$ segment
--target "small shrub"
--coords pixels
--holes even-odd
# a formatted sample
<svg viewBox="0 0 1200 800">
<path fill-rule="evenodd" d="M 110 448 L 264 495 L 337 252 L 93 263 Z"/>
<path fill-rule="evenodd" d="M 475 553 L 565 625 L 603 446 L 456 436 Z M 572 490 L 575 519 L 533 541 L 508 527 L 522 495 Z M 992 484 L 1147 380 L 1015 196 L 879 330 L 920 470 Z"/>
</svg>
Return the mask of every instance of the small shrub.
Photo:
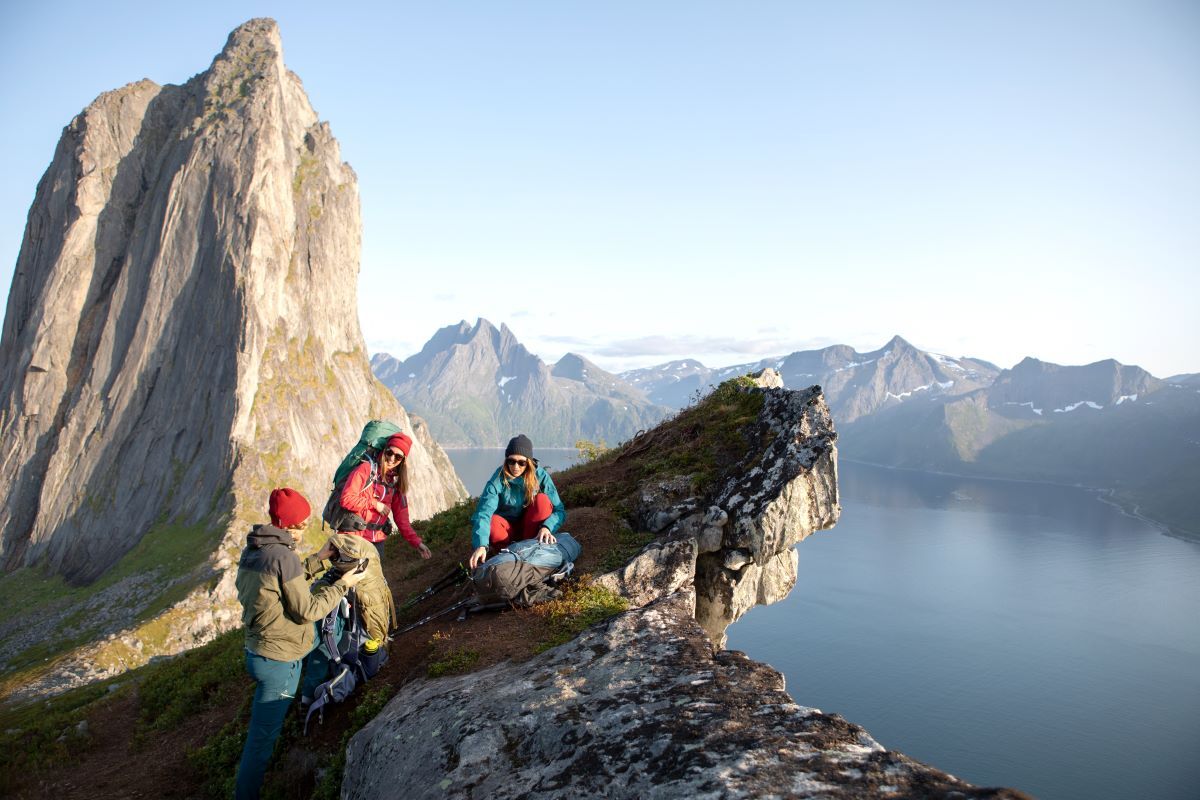
<svg viewBox="0 0 1200 800">
<path fill-rule="evenodd" d="M 589 576 L 583 576 L 566 587 L 561 598 L 536 606 L 530 610 L 549 621 L 552 631 L 551 636 L 536 647 L 538 653 L 569 641 L 581 632 L 592 625 L 628 609 L 628 600 L 611 590 L 593 584 Z"/>
<path fill-rule="evenodd" d="M 480 654 L 476 651 L 463 648 L 456 648 L 447 652 L 443 658 L 430 664 L 427 670 L 428 677 L 434 678 L 449 674 L 455 674 L 469 671 L 479 659 Z"/>
<path fill-rule="evenodd" d="M 594 461 L 610 449 L 602 438 L 597 443 L 584 439 L 580 439 L 575 442 L 575 447 L 578 451 L 580 458 L 586 462 L 590 462 Z"/>
</svg>

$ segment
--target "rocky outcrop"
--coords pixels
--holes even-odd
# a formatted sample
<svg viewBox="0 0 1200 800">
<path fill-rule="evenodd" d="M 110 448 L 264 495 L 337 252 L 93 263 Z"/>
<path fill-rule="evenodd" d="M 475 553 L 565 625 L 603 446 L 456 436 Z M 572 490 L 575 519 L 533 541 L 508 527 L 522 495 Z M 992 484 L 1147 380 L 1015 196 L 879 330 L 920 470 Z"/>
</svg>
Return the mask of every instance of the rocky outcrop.
<svg viewBox="0 0 1200 800">
<path fill-rule="evenodd" d="M 230 623 L 231 565 L 250 522 L 263 518 L 269 487 L 284 483 L 302 489 L 320 510 L 334 468 L 368 418 L 389 418 L 413 433 L 411 508 L 421 518 L 466 495 L 446 457 L 421 421 L 409 416 L 371 375 L 356 310 L 360 223 L 356 175 L 340 158 L 337 142 L 310 105 L 299 79 L 285 68 L 278 28 L 271 20 L 252 20 L 235 30 L 208 70 L 177 87 L 142 81 L 102 95 L 68 125 L 33 202 L 9 297 L 0 349 L 0 561 L 6 569 L 35 566 L 82 585 L 98 579 L 143 540 L 154 543 L 191 531 L 201 546 L 150 582 L 157 587 L 199 586 L 191 601 L 216 617 L 198 639 Z M 191 620 L 171 625 L 166 651 L 195 643 Z M 133 595 L 136 609 L 163 597 Z M 163 567 L 151 561 L 138 574 Z"/>
<path fill-rule="evenodd" d="M 643 604 L 694 582 L 697 599 L 696 617 L 718 646 L 724 646 L 726 627 L 755 605 L 775 602 L 787 595 L 795 584 L 797 560 L 793 546 L 812 533 L 835 525 L 840 512 L 837 490 L 836 435 L 820 386 L 797 392 L 778 387 L 779 375 L 770 370 L 756 378 L 758 384 L 774 388 L 745 389 L 762 392 L 764 403 L 758 419 L 746 435 L 749 441 L 763 443 L 761 448 L 752 448 L 743 463 L 733 469 L 710 503 L 692 493 L 692 484 L 685 476 L 656 482 L 642 488 L 636 513 L 638 526 L 657 535 L 655 541 L 625 566 L 596 580 L 627 597 L 635 604 Z"/>
<path fill-rule="evenodd" d="M 1020 798 L 1020 792 L 980 789 L 883 747 L 861 728 L 839 717 L 794 703 L 779 672 L 738 652 L 716 650 L 693 618 L 692 595 L 684 589 L 644 607 L 622 614 L 519 667 L 506 663 L 469 675 L 408 684 L 349 744 L 341 796 L 348 799 L 390 796 L 401 785 L 407 797 L 563 798 L 568 797 L 647 798 L 855 798 L 873 796 L 949 798 Z"/>
</svg>

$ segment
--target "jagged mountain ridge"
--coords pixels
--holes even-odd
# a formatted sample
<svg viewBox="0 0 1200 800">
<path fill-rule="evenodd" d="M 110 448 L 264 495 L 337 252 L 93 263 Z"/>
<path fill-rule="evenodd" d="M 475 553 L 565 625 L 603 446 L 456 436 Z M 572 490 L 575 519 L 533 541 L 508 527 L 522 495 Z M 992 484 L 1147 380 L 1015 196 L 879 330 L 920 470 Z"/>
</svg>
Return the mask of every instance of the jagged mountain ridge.
<svg viewBox="0 0 1200 800">
<path fill-rule="evenodd" d="M 551 368 L 524 347 L 505 324 L 497 328 L 484 318 L 471 325 L 465 321 L 438 330 L 419 353 L 403 361 L 381 352 L 370 359 L 375 374 L 405 406 L 425 417 L 440 442 L 457 446 L 499 446 L 520 431 L 530 436 L 538 447 L 570 447 L 579 439 L 621 441 L 663 419 L 670 410 L 650 403 L 640 391 L 576 353 L 567 353 Z"/>
<path fill-rule="evenodd" d="M 998 409 L 1005 407 L 1024 408 L 1028 414 L 1041 415 L 1045 413 L 1068 413 L 1080 408 L 1096 410 L 1132 402 L 1162 388 L 1164 383 L 1139 367 L 1122 365 L 1110 359 L 1083 366 L 1062 366 L 1027 357 L 1012 368 L 1001 372 L 987 390 L 989 408 Z"/>
<path fill-rule="evenodd" d="M 954 358 L 919 350 L 899 336 L 895 336 L 879 350 L 861 353 L 846 345 L 836 345 L 817 350 L 794 352 L 790 355 L 710 370 L 695 360 L 675 361 L 659 366 L 623 372 L 620 376 L 643 391 L 654 401 L 680 408 L 698 391 L 703 392 L 729 378 L 770 367 L 779 371 L 787 388 L 799 389 L 815 384 L 822 386 L 835 417 L 844 424 L 910 398 L 962 394 L 989 384 L 1000 371 L 998 367 L 980 359 Z"/>
<path fill-rule="evenodd" d="M 82 585 L 97 579 L 145 539 L 151 552 L 194 544 L 169 564 L 152 557 L 131 576 L 127 592 L 114 585 L 81 630 L 44 622 L 61 640 L 123 630 L 123 652 L 107 660 L 113 669 L 196 644 L 238 621 L 232 566 L 249 524 L 264 519 L 267 490 L 282 483 L 300 488 L 319 510 L 333 470 L 368 418 L 389 417 L 414 434 L 412 509 L 424 517 L 466 495 L 445 455 L 419 419 L 411 418 L 372 376 L 356 313 L 360 223 L 356 175 L 342 160 L 328 124 L 317 119 L 298 77 L 285 68 L 277 25 L 261 18 L 236 28 L 208 69 L 179 86 L 140 81 L 100 96 L 67 126 L 34 198 L 10 293 L 0 346 L 0 531 L 0 561 L 8 569 L 37 567 Z M 188 598 L 170 606 L 171 624 L 157 626 L 154 643 L 135 631 L 145 609 L 182 593 Z M 20 648 L 0 629 L 0 664 L 11 665 Z"/>
</svg>

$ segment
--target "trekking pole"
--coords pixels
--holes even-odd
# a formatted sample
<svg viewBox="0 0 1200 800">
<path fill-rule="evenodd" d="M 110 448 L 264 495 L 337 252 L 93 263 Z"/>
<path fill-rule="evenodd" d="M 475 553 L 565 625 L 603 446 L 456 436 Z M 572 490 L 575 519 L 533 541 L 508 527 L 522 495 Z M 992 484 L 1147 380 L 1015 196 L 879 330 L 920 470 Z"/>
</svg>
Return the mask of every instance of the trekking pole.
<svg viewBox="0 0 1200 800">
<path fill-rule="evenodd" d="M 469 578 L 469 573 L 461 562 L 448 573 L 422 592 L 411 597 L 397 608 L 397 613 L 409 610 L 430 597 L 452 586 L 458 585 Z"/>
<path fill-rule="evenodd" d="M 429 615 L 403 628 L 399 629 L 393 633 L 393 637 L 399 636 L 424 625 L 431 621 L 464 607 L 475 601 L 473 597 L 469 597 L 454 604 L 442 610 Z"/>
</svg>

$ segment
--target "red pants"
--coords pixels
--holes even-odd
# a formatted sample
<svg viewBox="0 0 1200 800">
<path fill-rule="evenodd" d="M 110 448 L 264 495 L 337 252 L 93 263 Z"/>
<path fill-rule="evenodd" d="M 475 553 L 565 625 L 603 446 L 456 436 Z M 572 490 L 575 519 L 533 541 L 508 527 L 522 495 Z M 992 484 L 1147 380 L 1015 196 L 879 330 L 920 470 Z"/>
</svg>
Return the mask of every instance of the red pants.
<svg viewBox="0 0 1200 800">
<path fill-rule="evenodd" d="M 530 505 L 526 507 L 518 520 L 511 521 L 497 514 L 492 514 L 490 528 L 490 544 L 494 550 L 507 546 L 512 540 L 515 532 L 516 540 L 530 539 L 536 536 L 543 523 L 554 511 L 552 503 L 545 494 L 539 493 Z"/>
</svg>

